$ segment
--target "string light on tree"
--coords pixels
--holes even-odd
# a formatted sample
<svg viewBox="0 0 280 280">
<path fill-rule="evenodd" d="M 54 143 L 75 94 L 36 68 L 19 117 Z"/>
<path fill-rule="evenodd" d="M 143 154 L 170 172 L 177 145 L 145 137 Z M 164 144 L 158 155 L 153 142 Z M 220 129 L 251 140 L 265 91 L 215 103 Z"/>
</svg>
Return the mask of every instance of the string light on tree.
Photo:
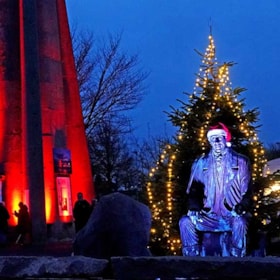
<svg viewBox="0 0 280 280">
<path fill-rule="evenodd" d="M 189 177 L 191 165 L 197 157 L 209 149 L 209 145 L 206 137 L 206 133 L 210 125 L 219 121 L 225 123 L 232 133 L 232 145 L 237 151 L 248 156 L 252 163 L 252 177 L 255 182 L 262 174 L 262 169 L 266 161 L 262 145 L 259 141 L 257 136 L 255 123 L 258 121 L 258 110 L 256 109 L 245 111 L 244 106 L 244 100 L 240 98 L 240 94 L 246 89 L 242 88 L 233 88 L 229 76 L 229 68 L 233 66 L 233 62 L 219 64 L 216 57 L 216 50 L 212 33 L 209 36 L 209 43 L 204 54 L 197 52 L 201 57 L 201 65 L 195 80 L 195 86 L 191 94 L 186 94 L 188 98 L 188 102 L 181 101 L 181 107 L 172 111 L 168 116 L 173 125 L 178 129 L 177 135 L 174 139 L 174 143 L 171 143 L 164 148 L 156 167 L 152 169 L 147 185 L 147 190 L 153 217 L 153 227 L 151 233 L 151 244 L 161 248 L 168 254 L 181 254 L 180 245 L 181 247 L 178 226 L 178 222 L 181 216 L 185 214 L 187 210 L 185 195 L 186 185 Z"/>
</svg>

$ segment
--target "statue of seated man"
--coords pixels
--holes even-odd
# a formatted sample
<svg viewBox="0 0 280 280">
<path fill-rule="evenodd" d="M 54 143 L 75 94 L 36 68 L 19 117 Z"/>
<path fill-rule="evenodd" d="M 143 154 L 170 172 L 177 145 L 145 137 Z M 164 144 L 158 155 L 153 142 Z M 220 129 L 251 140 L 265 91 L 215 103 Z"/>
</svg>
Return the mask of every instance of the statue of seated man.
<svg viewBox="0 0 280 280">
<path fill-rule="evenodd" d="M 231 256 L 242 257 L 246 255 L 246 238 L 248 219 L 249 215 L 248 211 L 251 205 L 251 176 L 250 163 L 247 157 L 236 152 L 232 149 L 230 144 L 231 135 L 227 127 L 223 123 L 218 123 L 218 125 L 211 127 L 207 133 L 207 138 L 210 144 L 211 148 L 208 154 L 202 156 L 193 163 L 189 182 L 187 187 L 188 203 L 188 213 L 180 219 L 179 223 L 182 246 L 182 252 L 184 256 L 192 256 L 201 255 L 201 246 L 199 236 L 199 232 L 231 232 L 231 237 L 228 251 Z"/>
</svg>

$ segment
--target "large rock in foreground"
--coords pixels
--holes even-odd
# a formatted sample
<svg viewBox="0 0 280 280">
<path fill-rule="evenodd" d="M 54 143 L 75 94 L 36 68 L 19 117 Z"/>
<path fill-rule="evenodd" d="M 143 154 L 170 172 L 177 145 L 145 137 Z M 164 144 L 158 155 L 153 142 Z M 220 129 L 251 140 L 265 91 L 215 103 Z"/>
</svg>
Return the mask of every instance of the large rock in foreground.
<svg viewBox="0 0 280 280">
<path fill-rule="evenodd" d="M 96 205 L 94 210 L 91 215 L 87 224 L 82 230 L 78 232 L 74 241 L 73 246 L 74 254 L 96 258 L 107 259 L 113 256 L 149 256 L 150 252 L 147 248 L 151 225 L 151 212 L 147 206 L 121 193 L 114 193 L 102 197 Z"/>
</svg>

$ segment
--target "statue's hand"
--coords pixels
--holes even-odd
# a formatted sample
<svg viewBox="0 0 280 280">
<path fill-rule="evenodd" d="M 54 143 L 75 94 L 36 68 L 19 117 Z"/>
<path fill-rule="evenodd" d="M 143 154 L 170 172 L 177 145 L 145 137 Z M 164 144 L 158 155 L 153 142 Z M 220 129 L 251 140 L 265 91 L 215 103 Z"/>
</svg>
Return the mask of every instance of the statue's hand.
<svg viewBox="0 0 280 280">
<path fill-rule="evenodd" d="M 198 216 L 199 211 L 195 210 L 189 210 L 188 212 L 188 216 Z"/>
<path fill-rule="evenodd" d="M 246 212 L 244 206 L 241 204 L 236 204 L 234 208 L 234 211 L 239 215 L 245 214 Z"/>
<path fill-rule="evenodd" d="M 199 215 L 200 211 L 189 210 L 188 212 L 188 216 L 189 216 L 192 222 L 192 223 L 196 224 L 199 219 Z"/>
</svg>

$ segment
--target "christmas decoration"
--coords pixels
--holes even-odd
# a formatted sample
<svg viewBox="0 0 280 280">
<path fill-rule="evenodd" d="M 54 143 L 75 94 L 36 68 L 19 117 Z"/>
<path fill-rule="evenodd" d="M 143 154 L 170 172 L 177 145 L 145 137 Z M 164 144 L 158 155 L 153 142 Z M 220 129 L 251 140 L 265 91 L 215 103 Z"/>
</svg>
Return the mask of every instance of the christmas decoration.
<svg viewBox="0 0 280 280">
<path fill-rule="evenodd" d="M 227 142 L 237 151 L 249 157 L 252 165 L 252 173 L 253 183 L 256 183 L 261 176 L 263 167 L 266 161 L 262 144 L 258 139 L 256 125 L 259 113 L 257 109 L 244 111 L 244 100 L 240 99 L 240 95 L 245 89 L 240 87 L 232 88 L 229 76 L 229 68 L 233 66 L 233 62 L 218 64 L 216 57 L 214 39 L 210 33 L 208 46 L 204 55 L 198 52 L 201 57 L 201 65 L 197 76 L 193 93 L 187 94 L 188 102 L 179 101 L 181 105 L 179 109 L 171 107 L 172 112 L 168 113 L 169 119 L 178 131 L 173 143 L 166 145 L 155 167 L 151 169 L 147 186 L 148 197 L 153 216 L 153 221 L 151 235 L 151 251 L 155 254 L 181 254 L 181 245 L 178 226 L 179 219 L 187 212 L 186 193 L 186 187 L 193 161 L 200 155 L 207 152 L 209 148 L 206 132 L 215 123 L 222 122 L 229 128 L 232 136 L 228 135 Z"/>
</svg>

